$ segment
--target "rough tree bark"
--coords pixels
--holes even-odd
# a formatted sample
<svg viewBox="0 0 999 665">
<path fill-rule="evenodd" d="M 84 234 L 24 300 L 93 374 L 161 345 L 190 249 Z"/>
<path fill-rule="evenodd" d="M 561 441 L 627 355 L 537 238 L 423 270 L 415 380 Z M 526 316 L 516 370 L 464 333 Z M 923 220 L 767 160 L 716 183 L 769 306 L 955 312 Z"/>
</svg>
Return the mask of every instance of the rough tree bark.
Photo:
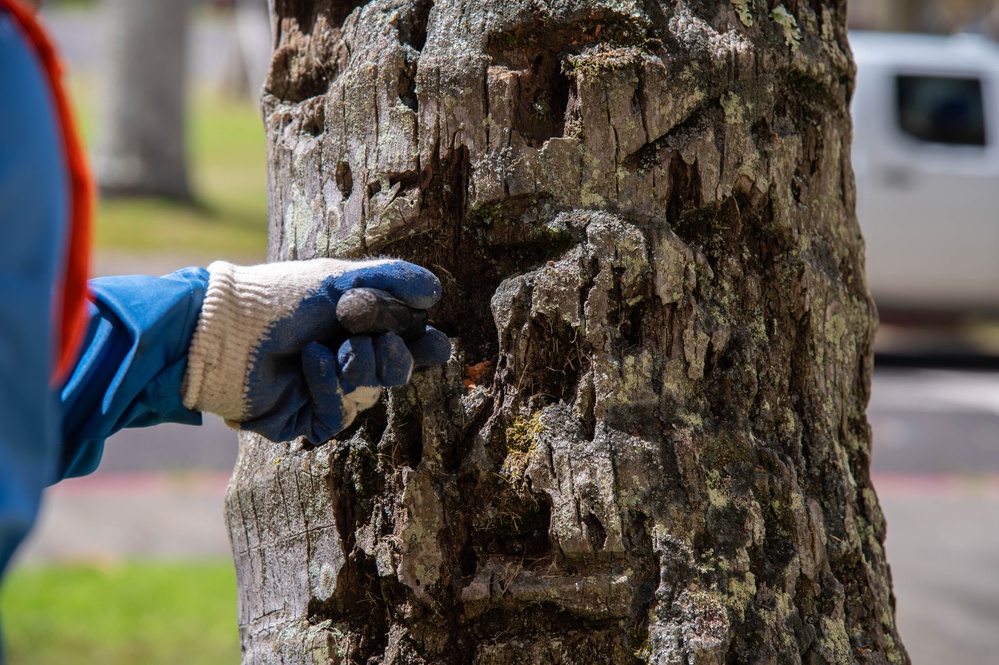
<svg viewBox="0 0 999 665">
<path fill-rule="evenodd" d="M 107 72 L 106 93 L 102 109 L 100 141 L 96 153 L 96 172 L 102 193 L 106 195 L 149 195 L 189 201 L 191 194 L 188 176 L 185 126 L 187 41 L 190 0 L 105 0 L 104 12 L 107 24 Z"/>
<path fill-rule="evenodd" d="M 443 278 L 445 296 L 432 315 L 455 342 L 455 355 L 446 369 L 425 372 L 326 446 L 276 445 L 246 435 L 226 504 L 238 571 L 244 663 L 251 663 L 862 663 L 909 662 L 896 630 L 890 579 L 883 548 L 885 524 L 869 475 L 870 432 L 866 419 L 875 315 L 865 282 L 849 155 L 853 67 L 845 33 L 845 1 L 679 0 L 373 0 L 366 4 L 274 0 L 275 53 L 264 99 L 270 166 L 271 259 L 392 254 L 429 266 Z"/>
</svg>

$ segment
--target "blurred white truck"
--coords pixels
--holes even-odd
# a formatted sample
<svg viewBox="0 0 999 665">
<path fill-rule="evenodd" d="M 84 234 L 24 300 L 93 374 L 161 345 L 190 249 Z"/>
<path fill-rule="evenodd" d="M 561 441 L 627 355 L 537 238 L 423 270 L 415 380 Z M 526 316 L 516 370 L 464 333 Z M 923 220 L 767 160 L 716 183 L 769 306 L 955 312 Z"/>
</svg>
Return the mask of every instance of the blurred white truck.
<svg viewBox="0 0 999 665">
<path fill-rule="evenodd" d="M 850 37 L 858 67 L 857 86 L 852 105 L 855 126 L 853 159 L 858 191 L 858 216 L 866 242 L 867 274 L 874 297 L 883 312 L 999 312 L 999 45 L 972 34 L 949 37 L 855 32 Z"/>
</svg>

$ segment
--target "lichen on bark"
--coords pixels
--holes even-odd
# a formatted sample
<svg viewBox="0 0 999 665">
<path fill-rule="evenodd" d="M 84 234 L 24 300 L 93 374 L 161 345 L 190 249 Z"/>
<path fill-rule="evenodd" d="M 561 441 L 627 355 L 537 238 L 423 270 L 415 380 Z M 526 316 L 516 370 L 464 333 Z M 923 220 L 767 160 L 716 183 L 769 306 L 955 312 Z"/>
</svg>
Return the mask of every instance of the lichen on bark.
<svg viewBox="0 0 999 665">
<path fill-rule="evenodd" d="M 239 580 L 244 663 L 905 663 L 884 552 L 884 521 L 869 477 L 870 432 L 866 419 L 875 313 L 865 283 L 849 156 L 853 67 L 845 35 L 845 2 L 561 0 L 374 0 L 366 4 L 274 0 L 276 51 L 264 98 L 270 165 L 271 259 L 389 254 L 427 265 L 441 276 L 445 295 L 432 316 L 456 346 L 448 367 L 422 372 L 334 440 L 316 448 L 297 442 L 275 445 L 246 434 L 227 502 Z"/>
</svg>

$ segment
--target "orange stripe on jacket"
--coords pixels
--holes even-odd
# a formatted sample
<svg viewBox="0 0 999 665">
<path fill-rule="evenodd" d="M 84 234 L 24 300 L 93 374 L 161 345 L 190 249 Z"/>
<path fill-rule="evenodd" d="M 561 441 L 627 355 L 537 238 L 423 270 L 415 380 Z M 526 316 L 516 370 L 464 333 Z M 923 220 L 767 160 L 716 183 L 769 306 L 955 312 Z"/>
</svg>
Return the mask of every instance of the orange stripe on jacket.
<svg viewBox="0 0 999 665">
<path fill-rule="evenodd" d="M 88 287 L 91 229 L 95 200 L 95 186 L 87 155 L 80 137 L 66 92 L 62 84 L 62 67 L 54 47 L 45 30 L 36 18 L 34 10 L 17 0 L 0 0 L 0 8 L 5 9 L 13 16 L 36 51 L 46 73 L 52 93 L 62 134 L 71 187 L 69 233 L 66 251 L 64 279 L 54 296 L 58 324 L 59 354 L 53 370 L 52 384 L 57 385 L 67 378 L 74 365 L 86 326 L 86 306 Z"/>
</svg>

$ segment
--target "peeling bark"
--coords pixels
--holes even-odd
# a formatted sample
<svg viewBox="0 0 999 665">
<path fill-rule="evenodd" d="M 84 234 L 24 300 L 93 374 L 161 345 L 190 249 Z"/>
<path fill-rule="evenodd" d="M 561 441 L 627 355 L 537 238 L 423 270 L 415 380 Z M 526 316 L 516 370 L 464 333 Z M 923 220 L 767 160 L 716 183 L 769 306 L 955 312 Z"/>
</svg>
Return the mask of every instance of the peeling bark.
<svg viewBox="0 0 999 665">
<path fill-rule="evenodd" d="M 449 366 L 422 373 L 326 446 L 273 445 L 246 434 L 227 502 L 239 580 L 244 663 L 657 663 L 908 663 L 895 627 L 894 602 L 883 546 L 886 527 L 869 477 L 870 431 L 866 419 L 875 313 L 866 287 L 849 154 L 853 68 L 845 32 L 845 2 L 702 2 L 374 0 L 368 4 L 274 0 L 275 54 L 264 98 L 270 162 L 271 259 L 391 254 L 428 266 L 442 278 L 445 296 L 432 317 L 456 342 Z"/>
</svg>

